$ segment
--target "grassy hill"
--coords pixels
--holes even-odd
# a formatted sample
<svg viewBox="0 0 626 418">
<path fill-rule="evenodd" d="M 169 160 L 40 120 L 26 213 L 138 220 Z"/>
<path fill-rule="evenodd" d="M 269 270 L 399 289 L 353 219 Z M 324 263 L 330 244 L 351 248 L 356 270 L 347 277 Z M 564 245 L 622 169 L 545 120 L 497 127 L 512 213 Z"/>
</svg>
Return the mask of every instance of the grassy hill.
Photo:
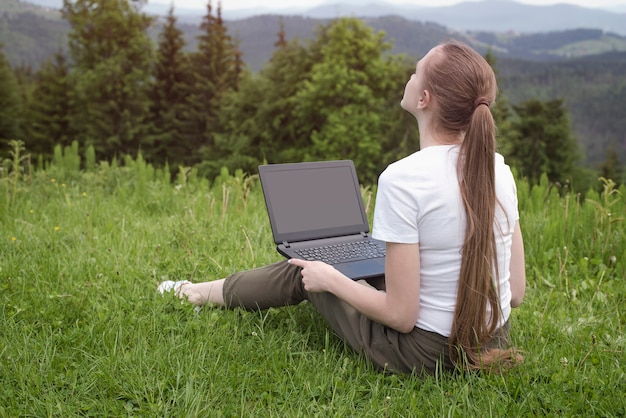
<svg viewBox="0 0 626 418">
<path fill-rule="evenodd" d="M 170 180 L 169 173 L 128 159 L 121 165 L 99 164 L 80 172 L 79 153 L 65 150 L 44 171 L 9 166 L 0 171 L 0 255 L 0 371 L 0 416 L 308 416 L 396 417 L 401 416 L 624 416 L 626 412 L 624 305 L 626 294 L 626 231 L 623 218 L 609 214 L 626 214 L 625 202 L 609 187 L 604 195 L 590 194 L 580 201 L 544 184 L 531 188 L 524 180 L 518 182 L 521 224 L 524 231 L 528 284 L 524 303 L 511 314 L 512 343 L 524 351 L 525 362 L 503 376 L 476 373 L 439 375 L 425 378 L 380 373 L 339 340 L 309 304 L 260 312 L 232 311 L 205 307 L 199 312 L 170 295 L 160 296 L 155 289 L 161 279 L 211 280 L 282 259 L 275 250 L 259 183 L 225 175 L 212 185 L 193 174 Z"/>
</svg>

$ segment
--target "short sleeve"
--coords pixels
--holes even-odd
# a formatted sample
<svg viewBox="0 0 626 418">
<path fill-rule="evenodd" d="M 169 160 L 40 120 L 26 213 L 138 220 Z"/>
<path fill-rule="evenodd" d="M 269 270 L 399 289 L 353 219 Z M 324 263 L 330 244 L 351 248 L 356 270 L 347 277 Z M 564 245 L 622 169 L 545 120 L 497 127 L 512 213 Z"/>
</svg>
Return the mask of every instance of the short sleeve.
<svg viewBox="0 0 626 418">
<path fill-rule="evenodd" d="M 497 187 L 499 188 L 496 192 L 500 203 L 504 208 L 508 219 L 514 222 L 519 220 L 519 211 L 518 204 L 517 189 L 514 176 L 509 166 L 505 164 L 504 159 L 500 154 L 496 154 L 496 167 Z"/>
<path fill-rule="evenodd" d="M 402 172 L 390 166 L 381 174 L 379 178 L 374 217 L 372 237 L 386 242 L 403 243 L 411 244 L 419 242 L 419 235 L 417 223 L 418 215 L 418 206 L 415 195 L 410 189 L 411 182 L 402 177 Z"/>
</svg>

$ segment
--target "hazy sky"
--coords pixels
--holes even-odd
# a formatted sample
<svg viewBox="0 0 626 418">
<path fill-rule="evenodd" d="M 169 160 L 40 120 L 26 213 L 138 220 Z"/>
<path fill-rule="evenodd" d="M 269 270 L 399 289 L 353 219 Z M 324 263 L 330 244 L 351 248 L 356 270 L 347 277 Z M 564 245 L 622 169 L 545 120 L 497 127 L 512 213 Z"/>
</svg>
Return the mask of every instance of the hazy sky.
<svg viewBox="0 0 626 418">
<path fill-rule="evenodd" d="M 221 0 L 223 10 L 230 10 L 256 8 L 277 9 L 284 9 L 292 7 L 302 8 L 303 7 L 313 7 L 320 4 L 329 3 L 356 3 L 353 0 L 263 0 Z M 546 5 L 560 3 L 566 3 L 593 8 L 621 5 L 626 4 L 626 0 L 515 0 L 521 3 L 536 5 Z M 449 5 L 461 2 L 460 0 L 415 0 L 411 1 L 407 0 L 381 0 L 389 3 L 400 4 L 408 4 L 426 6 L 440 6 Z M 174 0 L 176 8 L 197 8 L 206 6 L 207 1 L 191 0 Z M 171 0 L 151 0 L 155 2 L 169 4 Z M 219 0 L 211 0 L 215 6 Z M 363 3 L 367 3 L 367 0 L 362 0 Z"/>
</svg>

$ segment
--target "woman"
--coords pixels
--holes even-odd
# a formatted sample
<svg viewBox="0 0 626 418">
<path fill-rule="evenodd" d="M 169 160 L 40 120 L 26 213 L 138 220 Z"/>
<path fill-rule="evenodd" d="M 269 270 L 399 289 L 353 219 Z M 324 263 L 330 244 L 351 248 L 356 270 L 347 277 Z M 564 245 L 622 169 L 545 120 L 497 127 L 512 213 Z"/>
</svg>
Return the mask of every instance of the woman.
<svg viewBox="0 0 626 418">
<path fill-rule="evenodd" d="M 172 290 L 196 305 L 211 303 L 232 308 L 261 309 L 310 301 L 338 335 L 380 369 L 412 373 L 433 373 L 439 368 L 490 369 L 494 366 L 509 366 L 521 359 L 516 350 L 503 348 L 507 341 L 511 308 L 520 305 L 525 291 L 525 272 L 523 242 L 519 226 L 515 183 L 509 168 L 495 151 L 495 124 L 489 107 L 495 100 L 497 88 L 494 72 L 482 56 L 464 44 L 453 42 L 436 46 L 420 61 L 406 86 L 401 106 L 416 117 L 420 134 L 420 151 L 390 165 L 380 176 L 374 216 L 373 237 L 386 242 L 385 292 L 353 281 L 323 262 L 294 259 L 253 270 L 236 273 L 222 280 L 195 284 L 186 281 L 161 283 L 159 291 Z"/>
</svg>

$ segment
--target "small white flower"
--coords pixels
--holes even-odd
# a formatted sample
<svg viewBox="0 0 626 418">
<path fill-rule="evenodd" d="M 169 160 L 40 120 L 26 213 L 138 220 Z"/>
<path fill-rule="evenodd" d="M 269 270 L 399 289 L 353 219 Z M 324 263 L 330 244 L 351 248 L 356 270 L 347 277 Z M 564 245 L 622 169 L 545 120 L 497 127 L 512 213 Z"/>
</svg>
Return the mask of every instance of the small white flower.
<svg viewBox="0 0 626 418">
<path fill-rule="evenodd" d="M 252 336 L 256 336 L 254 337 L 258 336 L 257 332 L 253 331 L 252 334 Z"/>
<path fill-rule="evenodd" d="M 568 364 L 568 360 L 567 357 L 562 357 L 560 360 L 560 361 L 562 365 L 566 365 Z"/>
<path fill-rule="evenodd" d="M 179 184 L 175 186 L 175 188 L 178 192 L 179 191 L 181 190 L 183 186 L 180 184 Z"/>
</svg>

